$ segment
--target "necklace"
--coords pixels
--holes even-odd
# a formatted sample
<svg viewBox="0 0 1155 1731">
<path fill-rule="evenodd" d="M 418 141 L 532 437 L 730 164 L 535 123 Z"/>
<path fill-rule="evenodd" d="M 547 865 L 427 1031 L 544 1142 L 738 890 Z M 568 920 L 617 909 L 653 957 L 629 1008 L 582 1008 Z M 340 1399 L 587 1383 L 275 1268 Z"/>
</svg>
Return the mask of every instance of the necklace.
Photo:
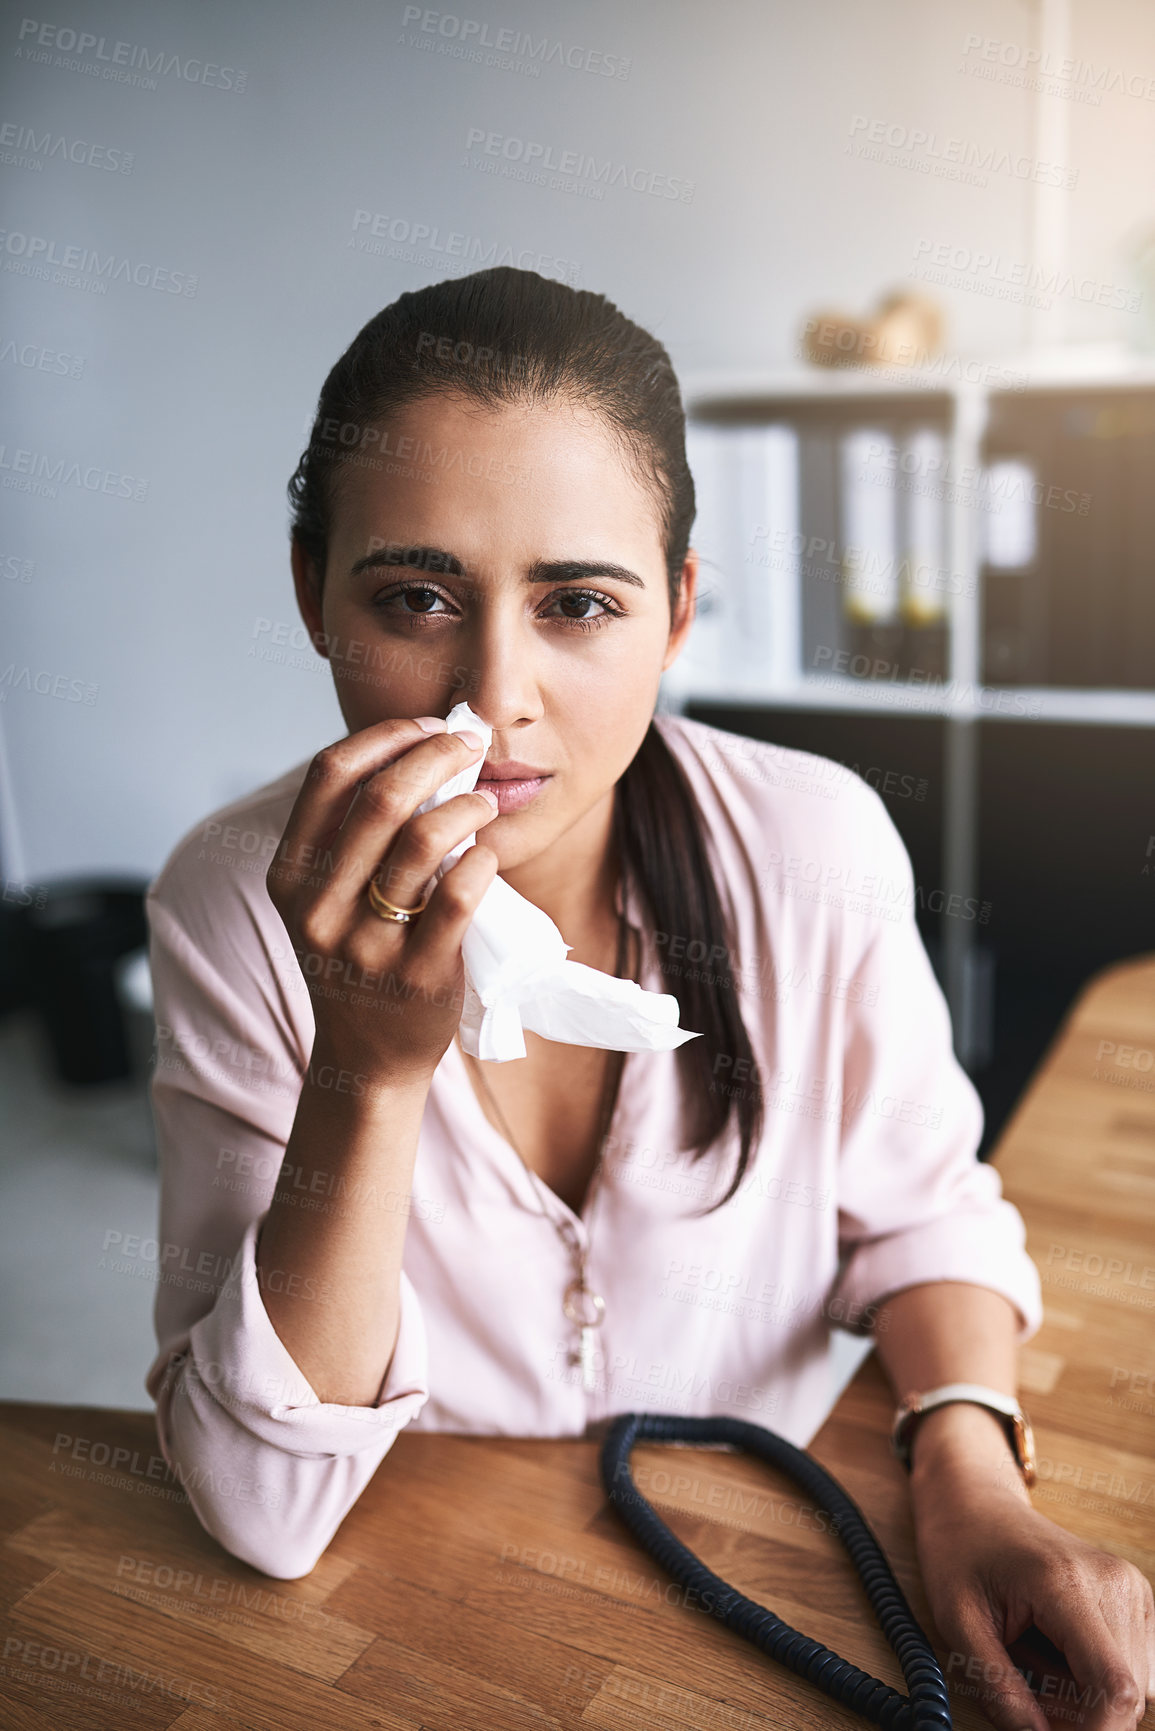
<svg viewBox="0 0 1155 1731">
<path fill-rule="evenodd" d="M 595 1330 L 605 1321 L 605 1298 L 590 1287 L 587 1278 L 590 1236 L 587 1231 L 586 1244 L 582 1244 L 570 1221 L 558 1221 L 543 1205 L 540 1211 L 553 1225 L 576 1261 L 577 1273 L 565 1290 L 562 1307 L 565 1318 L 580 1328 L 580 1345 L 569 1353 L 567 1362 L 572 1366 L 580 1365 L 583 1391 L 589 1394 L 595 1392 L 594 1351 Z M 605 1139 L 619 1090 L 625 1052 L 614 1053 L 604 1088 L 597 1140 L 598 1158 L 587 1189 L 585 1204 L 587 1209 L 602 1177 Z M 470 1060 L 505 1136 L 526 1169 L 541 1199 L 545 1196 L 545 1186 L 525 1157 L 512 1134 L 505 1118 L 485 1079 L 481 1065 Z M 628 930 L 623 917 L 619 914 L 617 954 L 615 974 L 621 978 L 625 967 Z M 454 1034 L 463 1058 L 470 1056 L 461 1048 L 459 1035 Z"/>
</svg>

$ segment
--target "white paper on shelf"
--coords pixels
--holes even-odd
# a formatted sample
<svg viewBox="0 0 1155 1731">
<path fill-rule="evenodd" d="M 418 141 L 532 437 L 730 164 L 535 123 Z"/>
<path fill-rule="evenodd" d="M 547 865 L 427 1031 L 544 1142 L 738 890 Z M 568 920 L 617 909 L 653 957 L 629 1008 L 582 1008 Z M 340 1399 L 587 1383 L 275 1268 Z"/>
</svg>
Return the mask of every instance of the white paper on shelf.
<svg viewBox="0 0 1155 1731">
<path fill-rule="evenodd" d="M 799 557 L 798 438 L 789 425 L 721 426 L 690 421 L 686 431 L 687 458 L 695 481 L 696 513 L 690 540 L 701 556 L 698 617 L 682 654 L 663 678 L 663 692 L 683 701 L 699 694 L 716 697 L 720 692 L 759 698 L 795 684 L 801 656 Z"/>
<path fill-rule="evenodd" d="M 985 513 L 986 535 L 985 555 L 987 564 L 993 569 L 1008 570 L 1021 569 L 1034 563 L 1037 546 L 1036 508 L 1032 498 L 1038 479 L 1033 466 L 1026 459 L 1006 459 L 990 463 L 984 478 L 990 507 Z"/>
<path fill-rule="evenodd" d="M 950 585 L 945 567 L 945 510 L 942 479 L 946 473 L 946 446 L 943 434 L 934 428 L 919 428 L 906 441 L 902 459 L 913 481 L 903 496 L 905 529 L 900 588 L 909 614 L 916 622 L 931 622 L 945 616 Z"/>
<path fill-rule="evenodd" d="M 879 428 L 857 428 L 842 439 L 841 486 L 843 560 L 846 602 L 862 617 L 881 622 L 892 619 L 897 612 L 898 596 L 897 517 L 898 455 L 893 436 Z"/>
<path fill-rule="evenodd" d="M 796 429 L 782 423 L 742 429 L 737 468 L 739 487 L 738 519 L 742 526 L 747 552 L 740 570 L 740 602 L 735 612 L 737 633 L 732 642 L 733 665 L 744 691 L 756 698 L 794 685 L 800 675 L 801 643 L 798 439 Z"/>
<path fill-rule="evenodd" d="M 686 453 L 695 488 L 696 512 L 689 542 L 699 554 L 696 616 L 688 638 L 678 658 L 662 677 L 663 695 L 678 702 L 699 693 L 716 693 L 722 686 L 727 613 L 732 603 L 731 549 L 728 541 L 734 519 L 732 466 L 727 462 L 726 429 L 690 422 L 686 430 Z"/>
<path fill-rule="evenodd" d="M 622 1051 L 671 1050 L 700 1035 L 678 1028 L 679 1002 L 673 994 L 657 993 L 566 959 L 569 948 L 552 919 L 497 875 L 478 905 L 462 944 L 465 973 L 464 1007 L 460 1025 L 462 1047 L 473 1057 L 499 1062 L 525 1057 L 524 1028 L 557 1042 Z M 453 776 L 416 809 L 424 813 L 475 787 L 484 759 Z M 470 728 L 482 738 L 487 750 L 493 734 L 490 727 L 462 701 L 450 711 L 446 726 L 451 733 Z M 477 839 L 475 831 L 446 854 L 434 875 L 439 879 Z"/>
</svg>

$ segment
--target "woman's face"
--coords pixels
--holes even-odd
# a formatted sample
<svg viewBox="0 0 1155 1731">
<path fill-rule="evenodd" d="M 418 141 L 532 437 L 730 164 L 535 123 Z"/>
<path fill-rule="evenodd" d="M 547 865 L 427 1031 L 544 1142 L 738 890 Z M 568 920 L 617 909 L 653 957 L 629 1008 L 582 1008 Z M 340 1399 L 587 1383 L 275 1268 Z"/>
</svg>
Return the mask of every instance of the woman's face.
<svg viewBox="0 0 1155 1731">
<path fill-rule="evenodd" d="M 484 832 L 504 871 L 533 858 L 605 800 L 637 751 L 654 711 L 661 672 L 676 659 L 692 622 L 697 560 L 688 555 L 677 617 L 671 626 L 667 578 L 656 509 L 601 417 L 568 401 L 491 410 L 455 394 L 439 394 L 416 403 L 391 420 L 362 462 L 341 464 L 323 587 L 319 603 L 304 555 L 294 547 L 294 573 L 302 618 L 330 661 L 340 706 L 350 733 L 384 719 L 446 714 L 462 699 L 494 729 L 482 776 L 512 763 L 541 773 L 539 786 L 499 792 L 500 810 Z"/>
</svg>

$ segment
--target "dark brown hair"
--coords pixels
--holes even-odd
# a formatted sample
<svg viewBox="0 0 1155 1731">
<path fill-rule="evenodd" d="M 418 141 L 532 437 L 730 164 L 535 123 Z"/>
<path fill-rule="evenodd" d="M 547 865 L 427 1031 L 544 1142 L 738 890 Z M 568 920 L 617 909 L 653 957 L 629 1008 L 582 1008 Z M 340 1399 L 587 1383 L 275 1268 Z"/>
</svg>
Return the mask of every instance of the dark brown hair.
<svg viewBox="0 0 1155 1731">
<path fill-rule="evenodd" d="M 667 570 L 671 619 L 676 607 L 697 503 L 685 452 L 685 417 L 678 383 L 665 348 L 602 295 L 573 288 L 528 270 L 500 266 L 404 293 L 367 323 L 329 373 L 321 392 L 308 446 L 289 484 L 293 537 L 324 580 L 331 514 L 347 464 L 374 462 L 383 424 L 407 405 L 441 391 L 460 392 L 487 408 L 561 398 L 578 402 L 602 416 L 656 507 Z M 735 938 L 723 909 L 708 852 L 705 819 L 683 771 L 653 722 L 615 788 L 613 830 L 621 870 L 629 876 L 665 943 L 658 947 L 665 989 L 678 999 L 681 1025 L 702 1035 L 676 1050 L 681 1088 L 690 1105 L 694 1159 L 706 1154 L 736 1113 L 740 1153 L 733 1181 L 711 1212 L 735 1195 L 762 1132 L 763 1107 L 757 1068 L 731 974 L 681 967 L 670 958 L 670 936 L 701 941 L 701 955 L 736 957 Z M 723 1093 L 715 1078 L 715 1058 L 728 1057 L 725 1073 L 750 1077 L 746 1085 Z"/>
</svg>

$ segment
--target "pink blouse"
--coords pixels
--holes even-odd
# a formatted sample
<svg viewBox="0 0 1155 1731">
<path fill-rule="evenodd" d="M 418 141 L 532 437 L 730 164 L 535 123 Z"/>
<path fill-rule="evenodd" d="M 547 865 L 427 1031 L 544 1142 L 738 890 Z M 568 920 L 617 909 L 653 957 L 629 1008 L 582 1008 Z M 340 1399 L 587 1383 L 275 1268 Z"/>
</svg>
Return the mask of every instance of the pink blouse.
<svg viewBox="0 0 1155 1731">
<path fill-rule="evenodd" d="M 830 1330 L 867 1334 L 885 1296 L 922 1281 L 958 1280 L 999 1290 L 1017 1307 L 1022 1342 L 1042 1323 L 1039 1276 L 995 1169 L 975 1159 L 983 1119 L 978 1094 L 953 1055 L 948 1011 L 917 932 L 910 859 L 879 796 L 854 774 L 819 756 L 755 742 L 678 716 L 655 718 L 704 811 L 717 884 L 735 922 L 735 953 L 712 955 L 694 934 L 647 931 L 631 890 L 623 911 L 644 936 L 642 985 L 661 992 L 660 948 L 680 967 L 731 973 L 764 1086 L 765 1127 L 739 1192 L 713 1215 L 693 1216 L 728 1188 L 738 1153 L 735 1127 L 696 1164 L 683 1151 L 674 1053 L 628 1053 L 599 1181 L 581 1218 L 529 1173 L 483 1112 L 454 1042 L 434 1074 L 422 1123 L 411 1196 L 365 1186 L 363 1205 L 407 1212 L 397 1347 L 374 1406 L 322 1403 L 271 1326 L 255 1277 L 255 1240 L 274 1191 L 314 1036 L 312 1002 L 283 924 L 268 898 L 264 876 L 308 764 L 209 816 L 176 845 L 148 895 L 158 1048 L 152 1093 L 162 1179 L 155 1317 L 159 1351 L 147 1375 L 163 1451 L 205 1527 L 227 1550 L 273 1577 L 308 1574 L 401 1429 L 578 1438 L 623 1410 L 743 1416 L 805 1446 L 831 1407 Z M 543 1207 L 589 1245 L 589 1282 L 606 1300 L 590 1393 L 570 1358 L 579 1336 L 561 1309 L 575 1261 Z M 729 1095 L 751 1084 L 739 1062 L 713 1054 L 715 1085 Z M 296 1201 L 319 1212 L 340 1180 L 319 1173 Z M 356 1091 L 364 1079 L 336 1070 L 327 1085 Z"/>
</svg>

